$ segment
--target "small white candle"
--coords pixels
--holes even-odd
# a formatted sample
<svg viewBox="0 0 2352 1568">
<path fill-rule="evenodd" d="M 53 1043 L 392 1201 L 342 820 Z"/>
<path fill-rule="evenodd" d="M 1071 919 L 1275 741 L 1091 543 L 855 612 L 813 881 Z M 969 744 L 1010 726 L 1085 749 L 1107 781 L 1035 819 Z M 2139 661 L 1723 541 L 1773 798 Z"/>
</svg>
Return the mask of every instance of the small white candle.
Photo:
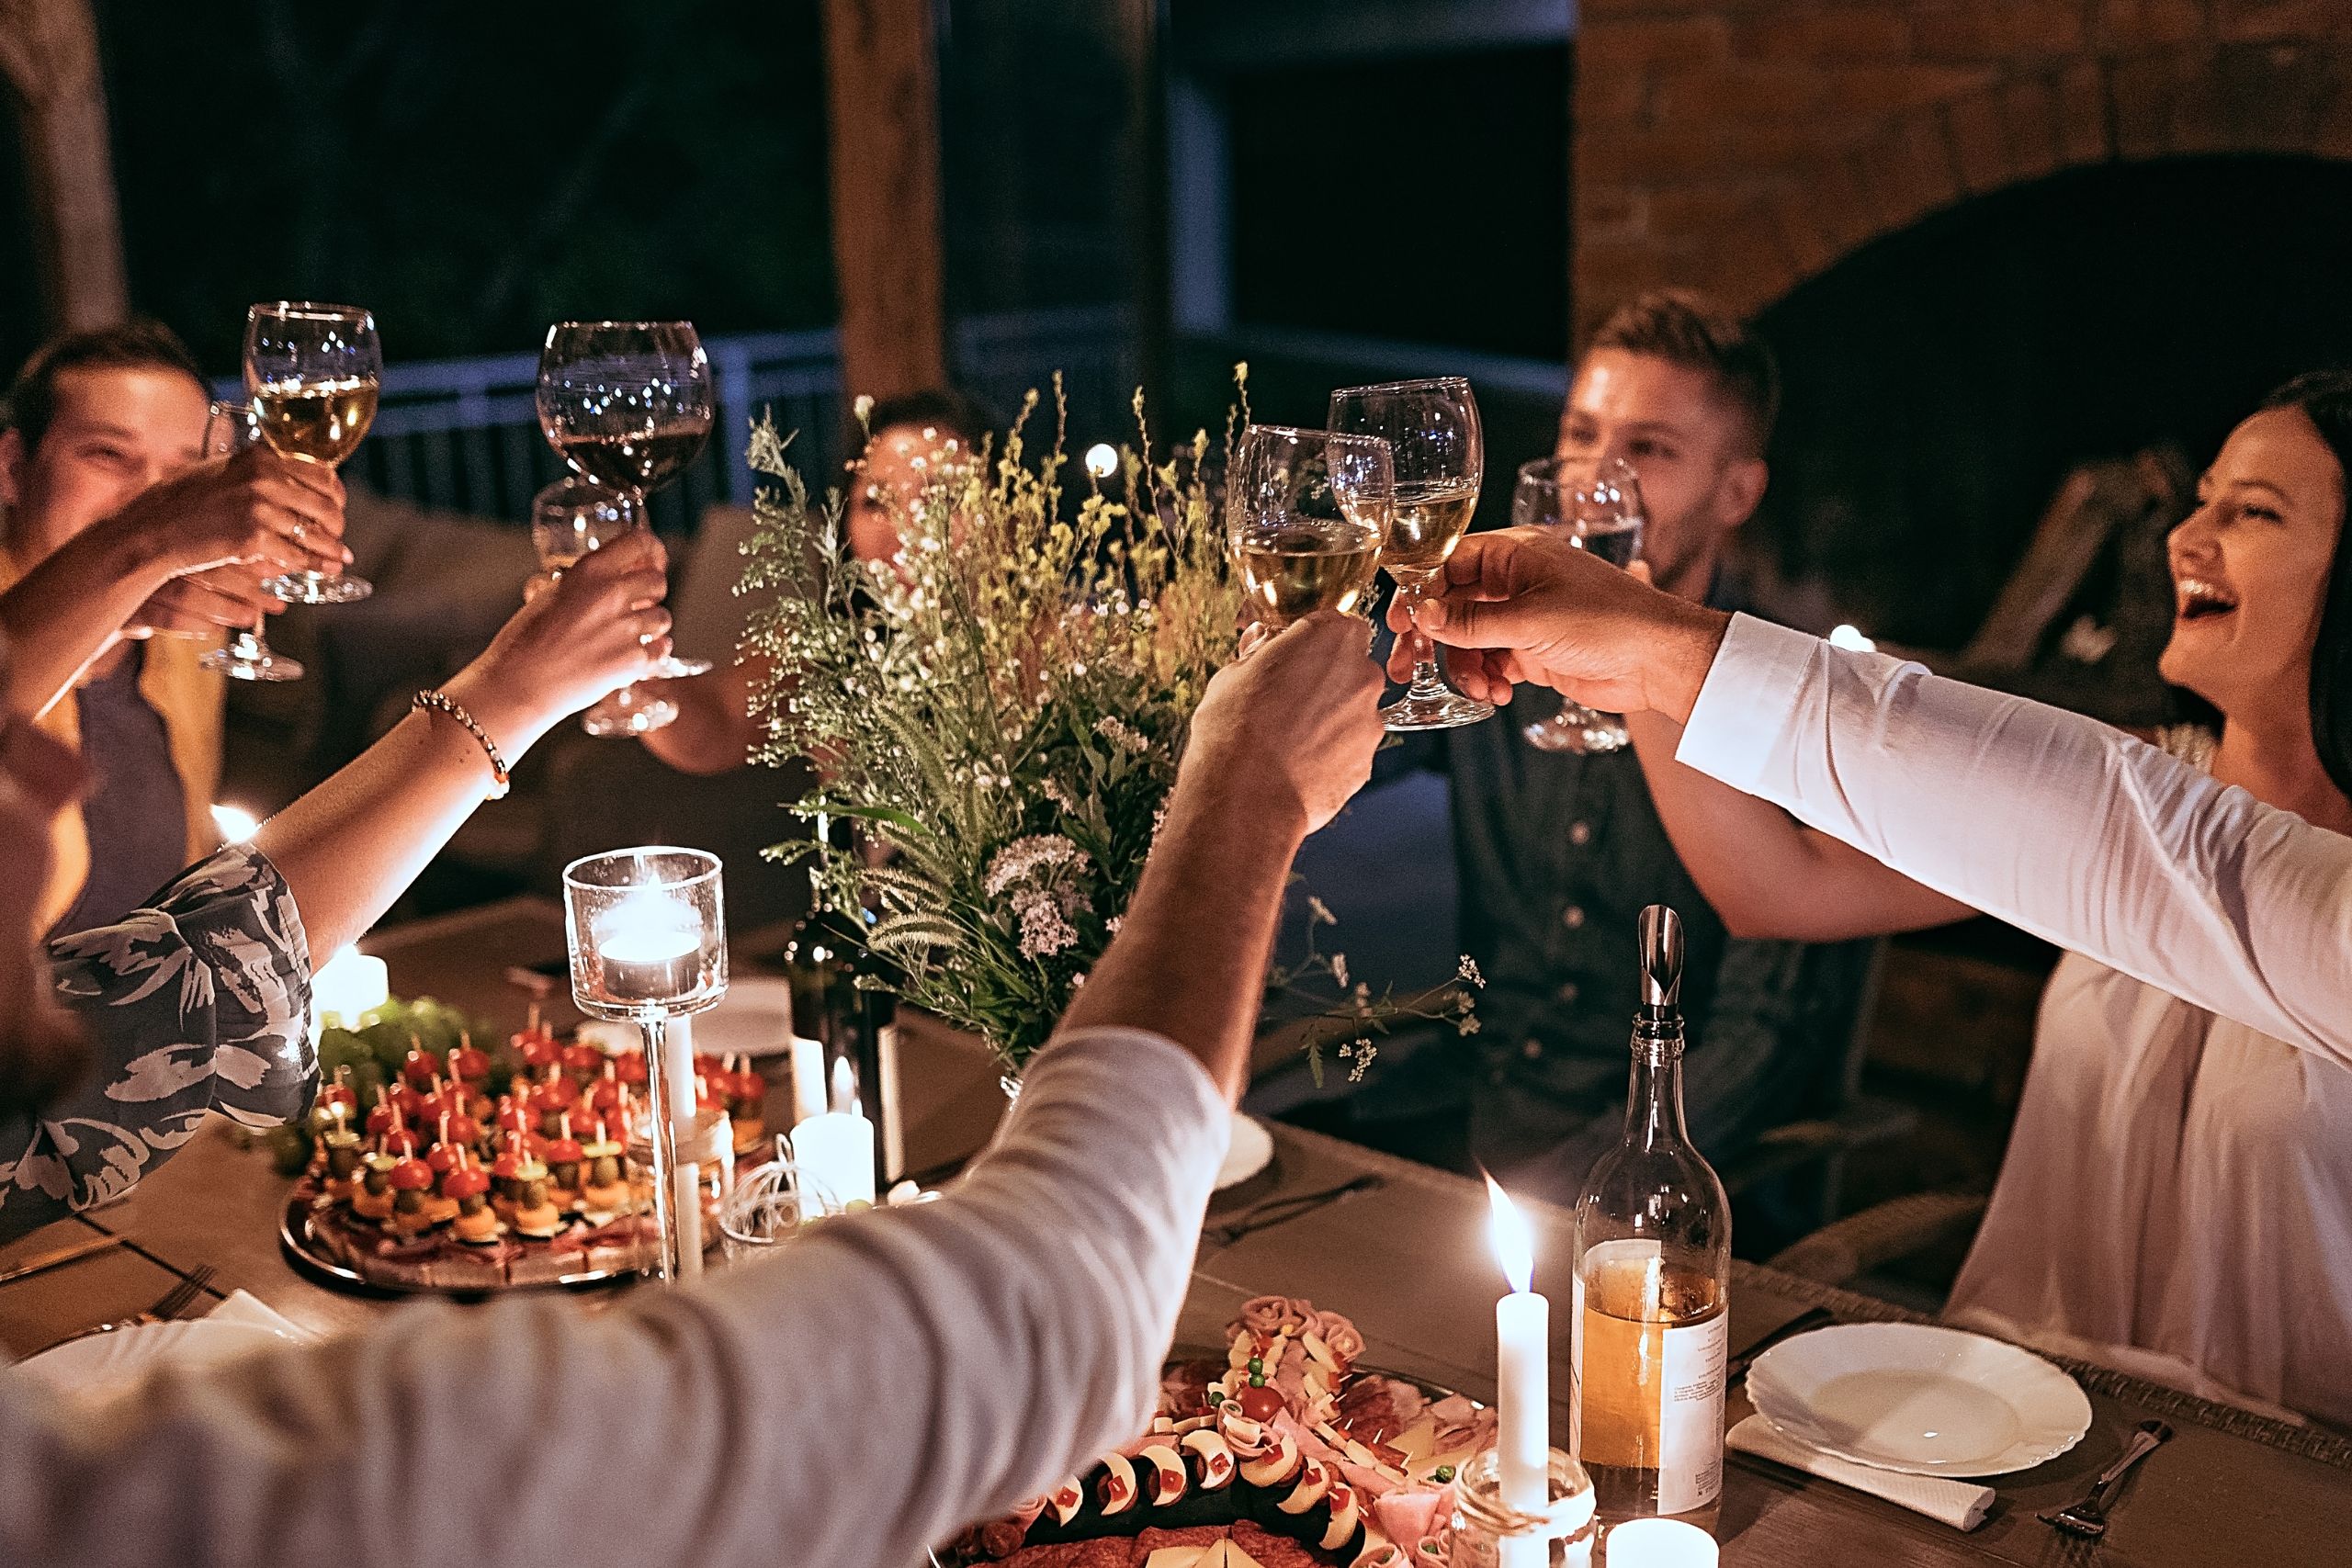
<svg viewBox="0 0 2352 1568">
<path fill-rule="evenodd" d="M 1533 1237 L 1530 1224 L 1489 1177 L 1492 1246 L 1512 1291 L 1497 1303 L 1497 1326 L 1498 1346 L 1497 1446 L 1501 1502 L 1517 1513 L 1545 1514 L 1550 1501 L 1549 1462 L 1548 1300 L 1532 1290 Z M 1501 1568 L 1544 1568 L 1549 1546 L 1543 1538 L 1521 1536 L 1501 1540 Z"/>
<path fill-rule="evenodd" d="M 361 953 L 347 946 L 337 951 L 326 964 L 314 974 L 312 985 L 313 1010 L 322 1025 L 357 1028 L 365 1014 L 383 1007 L 389 1000 L 388 967 L 384 960 Z"/>
<path fill-rule="evenodd" d="M 825 1213 L 842 1213 L 854 1201 L 872 1205 L 876 1198 L 874 1124 L 855 1111 L 828 1111 L 798 1123 L 790 1140 L 797 1175 L 804 1199 Z"/>
<path fill-rule="evenodd" d="M 824 1046 L 821 1042 L 795 1034 L 790 1043 L 790 1071 L 792 1089 L 793 1119 L 795 1125 L 825 1112 L 828 1108 L 825 1086 Z"/>
<path fill-rule="evenodd" d="M 1610 1528 L 1605 1538 L 1605 1559 L 1609 1568 L 1716 1568 L 1719 1553 L 1717 1543 L 1703 1530 L 1685 1521 L 1657 1517 L 1645 1517 L 1626 1521 Z"/>
</svg>

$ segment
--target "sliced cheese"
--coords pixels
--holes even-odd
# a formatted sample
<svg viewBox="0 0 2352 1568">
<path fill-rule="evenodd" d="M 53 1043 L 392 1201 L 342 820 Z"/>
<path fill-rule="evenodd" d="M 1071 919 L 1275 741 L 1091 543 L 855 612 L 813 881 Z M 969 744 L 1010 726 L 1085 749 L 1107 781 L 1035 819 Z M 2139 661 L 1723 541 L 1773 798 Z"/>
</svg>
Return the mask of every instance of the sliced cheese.
<svg viewBox="0 0 2352 1568">
<path fill-rule="evenodd" d="M 1147 1461 L 1152 1473 L 1148 1479 L 1151 1489 L 1150 1502 L 1156 1506 L 1164 1506 L 1181 1498 L 1187 1487 L 1188 1474 L 1184 1462 L 1174 1447 L 1158 1444 L 1146 1447 L 1140 1457 Z"/>
<path fill-rule="evenodd" d="M 1299 1341 L 1310 1358 L 1335 1371 L 1339 1370 L 1338 1359 L 1322 1338 L 1310 1330 L 1301 1334 Z"/>
<path fill-rule="evenodd" d="M 1261 1568 L 1261 1564 L 1237 1543 L 1229 1540 L 1223 1543 L 1226 1548 L 1226 1568 Z"/>
<path fill-rule="evenodd" d="M 1303 1466 L 1298 1483 L 1288 1495 L 1278 1500 L 1277 1506 L 1281 1512 L 1290 1515 L 1303 1515 L 1323 1499 L 1332 1487 L 1333 1476 L 1327 1467 L 1316 1461 L 1308 1460 Z"/>
<path fill-rule="evenodd" d="M 1102 1460 L 1107 1472 L 1099 1486 L 1102 1513 L 1107 1517 L 1120 1514 L 1135 1507 L 1139 1499 L 1139 1490 L 1132 1462 L 1125 1455 L 1111 1453 Z"/>
<path fill-rule="evenodd" d="M 1144 1568 L 1200 1568 L 1201 1560 L 1209 1549 L 1200 1546 L 1177 1546 L 1156 1549 L 1146 1558 Z"/>
<path fill-rule="evenodd" d="M 1352 1488 L 1341 1483 L 1331 1487 L 1329 1495 L 1330 1509 L 1329 1522 L 1319 1542 L 1324 1551 L 1336 1551 L 1347 1544 L 1355 1532 L 1360 1522 L 1360 1507 Z"/>
</svg>

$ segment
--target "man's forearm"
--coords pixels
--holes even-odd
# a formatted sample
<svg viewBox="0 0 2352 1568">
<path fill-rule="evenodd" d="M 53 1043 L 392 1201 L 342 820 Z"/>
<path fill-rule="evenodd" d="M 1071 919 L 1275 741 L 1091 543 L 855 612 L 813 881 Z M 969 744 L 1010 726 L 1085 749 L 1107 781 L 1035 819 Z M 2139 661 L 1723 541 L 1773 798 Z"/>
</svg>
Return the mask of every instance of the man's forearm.
<svg viewBox="0 0 2352 1568">
<path fill-rule="evenodd" d="M 38 563 L 0 598 L 0 628 L 10 649 L 5 694 L 11 706 L 34 715 L 44 713 L 70 690 L 91 662 L 107 649 L 141 604 L 171 579 L 159 554 L 141 538 L 101 525 L 70 541 Z"/>
<path fill-rule="evenodd" d="M 1073 999 L 1062 1027 L 1118 1026 L 1144 1029 L 1164 1035 L 1197 1056 L 1227 1095 L 1238 1097 L 1244 1077 L 1283 893 L 1306 823 L 1295 810 L 1275 813 L 1221 777 L 1186 775 L 1170 796 L 1168 814 L 1119 933 Z"/>
</svg>

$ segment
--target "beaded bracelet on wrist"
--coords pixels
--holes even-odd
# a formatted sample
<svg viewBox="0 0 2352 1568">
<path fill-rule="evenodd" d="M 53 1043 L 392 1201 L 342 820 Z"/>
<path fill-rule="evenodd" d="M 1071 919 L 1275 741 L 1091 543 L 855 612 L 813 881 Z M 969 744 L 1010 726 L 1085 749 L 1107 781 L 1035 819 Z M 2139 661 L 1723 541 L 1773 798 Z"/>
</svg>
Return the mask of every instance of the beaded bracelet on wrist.
<svg viewBox="0 0 2352 1568">
<path fill-rule="evenodd" d="M 487 754 L 494 784 L 487 798 L 494 800 L 506 796 L 510 786 L 510 776 L 504 760 L 484 728 L 467 709 L 438 689 L 426 689 L 416 692 L 412 700 L 412 708 L 440 713 L 453 719 L 468 730 Z"/>
</svg>

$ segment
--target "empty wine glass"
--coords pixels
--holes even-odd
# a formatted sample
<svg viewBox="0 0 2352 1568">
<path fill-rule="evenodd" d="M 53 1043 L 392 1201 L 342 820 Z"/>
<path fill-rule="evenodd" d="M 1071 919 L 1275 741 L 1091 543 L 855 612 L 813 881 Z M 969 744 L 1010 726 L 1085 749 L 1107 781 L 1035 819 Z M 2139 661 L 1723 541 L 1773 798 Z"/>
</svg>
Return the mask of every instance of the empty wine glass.
<svg viewBox="0 0 2352 1568">
<path fill-rule="evenodd" d="M 539 561 L 551 576 L 558 576 L 582 558 L 639 525 L 639 509 L 628 493 L 569 473 L 537 493 L 533 504 L 532 538 Z M 642 734 L 674 721 L 679 711 L 675 703 L 632 683 L 607 695 L 582 713 L 582 728 L 599 738 Z"/>
<path fill-rule="evenodd" d="M 1550 457 L 1529 462 L 1519 468 L 1512 503 L 1513 525 L 1564 530 L 1577 546 L 1623 570 L 1640 557 L 1645 520 L 1636 471 L 1626 459 L 1611 457 L 1594 464 L 1586 459 Z M 1541 750 L 1594 754 L 1621 750 L 1631 739 L 1622 717 L 1565 700 L 1559 713 L 1521 728 L 1528 742 Z"/>
<path fill-rule="evenodd" d="M 257 303 L 249 309 L 243 356 L 243 375 L 262 438 L 282 457 L 336 467 L 360 444 L 375 416 L 383 362 L 373 315 L 362 308 L 294 301 Z M 370 582 L 351 574 L 305 571 L 273 578 L 264 586 L 288 604 L 340 604 L 364 599 L 373 591 Z"/>
<path fill-rule="evenodd" d="M 237 630 L 225 646 L 207 651 L 198 661 L 201 667 L 238 680 L 274 682 L 300 679 L 304 669 L 300 662 L 268 649 L 261 617 L 252 627 Z M 206 457 L 232 456 L 247 448 L 261 438 L 254 408 L 247 403 L 215 401 L 209 405 L 202 446 Z"/>
<path fill-rule="evenodd" d="M 622 494 L 641 524 L 646 496 L 679 477 L 699 457 L 714 419 L 713 388 L 707 357 L 690 321 L 569 321 L 551 324 L 541 354 L 536 400 L 539 423 L 548 441 L 575 474 Z M 594 734 L 640 733 L 668 724 L 675 716 L 674 704 L 643 702 L 629 687 L 605 701 L 644 710 L 637 721 L 611 730 L 588 726 Z M 672 679 L 707 672 L 711 662 L 673 655 L 654 668 L 653 679 Z M 656 707 L 668 707 L 666 716 L 652 716 Z"/>
<path fill-rule="evenodd" d="M 1257 619 L 1274 629 L 1317 609 L 1355 610 L 1374 581 L 1395 495 L 1389 446 L 1378 438 L 1288 427 L 1250 425 L 1242 434 L 1227 484 L 1226 502 L 1229 551 Z"/>
<path fill-rule="evenodd" d="M 1409 609 L 1437 580 L 1476 512 L 1483 472 L 1483 439 L 1479 415 L 1468 381 L 1460 378 L 1442 378 L 1339 389 L 1331 395 L 1328 422 L 1333 431 L 1379 436 L 1390 446 L 1396 491 L 1379 563 L 1394 579 Z M 1387 729 L 1400 731 L 1453 728 L 1485 719 L 1493 714 L 1493 705 L 1455 692 L 1444 682 L 1433 643 L 1409 632 L 1418 652 L 1411 683 L 1404 697 L 1382 709 Z"/>
</svg>

